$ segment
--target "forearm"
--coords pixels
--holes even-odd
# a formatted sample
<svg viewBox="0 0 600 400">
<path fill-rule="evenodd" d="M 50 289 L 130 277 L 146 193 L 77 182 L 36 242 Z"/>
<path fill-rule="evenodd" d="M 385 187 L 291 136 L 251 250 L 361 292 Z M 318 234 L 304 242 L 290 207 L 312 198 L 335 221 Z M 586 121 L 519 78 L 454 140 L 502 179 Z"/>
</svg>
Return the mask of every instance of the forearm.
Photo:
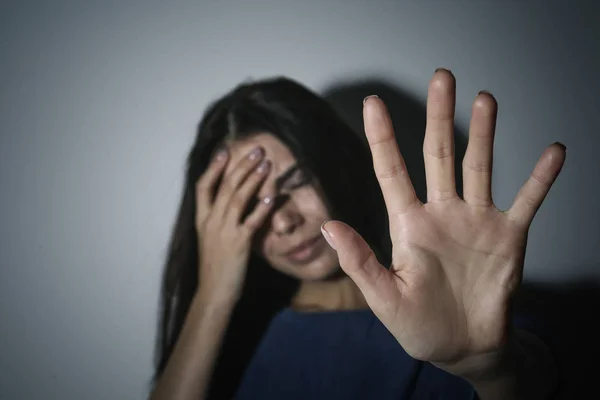
<svg viewBox="0 0 600 400">
<path fill-rule="evenodd" d="M 493 367 L 487 369 L 486 373 L 479 376 L 464 376 L 475 388 L 481 400 L 510 400 L 547 400 L 555 392 L 557 381 L 557 374 L 555 362 L 547 346 L 535 336 L 525 331 L 516 331 L 513 339 L 503 355 Z"/>
<path fill-rule="evenodd" d="M 233 302 L 215 302 L 198 295 L 193 299 L 179 338 L 163 373 L 159 379 L 150 400 L 196 400 L 205 398 L 210 380 L 234 306 Z"/>
</svg>

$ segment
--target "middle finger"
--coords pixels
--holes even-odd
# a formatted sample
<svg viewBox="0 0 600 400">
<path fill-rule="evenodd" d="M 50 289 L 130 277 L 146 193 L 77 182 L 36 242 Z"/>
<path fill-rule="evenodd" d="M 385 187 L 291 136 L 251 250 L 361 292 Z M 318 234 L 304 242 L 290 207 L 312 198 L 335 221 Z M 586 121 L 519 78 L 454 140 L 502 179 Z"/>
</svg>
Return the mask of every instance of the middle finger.
<svg viewBox="0 0 600 400">
<path fill-rule="evenodd" d="M 425 137 L 423 147 L 423 151 L 425 167 L 427 188 L 427 201 L 437 201 L 457 197 L 455 182 L 454 161 L 454 143 L 453 130 L 455 106 L 455 79 L 450 71 L 443 69 L 437 69 L 430 83 L 427 100 L 427 116 Z"/>
</svg>

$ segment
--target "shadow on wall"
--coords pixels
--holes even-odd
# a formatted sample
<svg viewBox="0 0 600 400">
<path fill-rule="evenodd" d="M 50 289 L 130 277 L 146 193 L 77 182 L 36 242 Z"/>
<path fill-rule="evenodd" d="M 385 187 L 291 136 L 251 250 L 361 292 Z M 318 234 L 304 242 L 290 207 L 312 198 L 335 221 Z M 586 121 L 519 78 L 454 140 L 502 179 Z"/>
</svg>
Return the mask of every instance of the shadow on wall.
<svg viewBox="0 0 600 400">
<path fill-rule="evenodd" d="M 523 283 L 515 299 L 515 313 L 534 323 L 531 329 L 544 339 L 552 349 L 556 358 L 560 373 L 559 388 L 556 399 L 565 399 L 588 398 L 588 393 L 594 393 L 597 386 L 595 382 L 596 376 L 600 369 L 597 364 L 600 359 L 600 329 L 593 318 L 600 308 L 600 284 L 588 282 L 546 285 Z M 405 161 L 418 197 L 421 201 L 426 202 L 426 184 L 422 149 L 425 130 L 426 112 L 424 105 L 398 87 L 378 79 L 368 79 L 360 81 L 339 82 L 328 87 L 322 94 L 334 107 L 356 132 L 364 137 L 362 114 L 362 104 L 364 97 L 375 94 L 382 98 L 390 112 L 395 129 L 398 144 Z M 468 136 L 455 127 L 455 173 L 458 193 L 462 196 L 462 162 L 467 146 Z"/>
<path fill-rule="evenodd" d="M 377 79 L 368 79 L 360 81 L 344 82 L 335 83 L 324 91 L 323 95 L 358 134 L 364 135 L 362 112 L 363 99 L 369 95 L 376 94 L 386 103 L 394 125 L 397 141 L 413 183 L 417 195 L 421 201 L 426 202 L 426 185 L 423 154 L 423 143 L 425 131 L 426 111 L 423 104 L 398 87 Z M 455 171 L 458 193 L 462 195 L 462 169 L 462 160 L 466 151 L 467 137 L 461 130 L 455 127 Z"/>
</svg>

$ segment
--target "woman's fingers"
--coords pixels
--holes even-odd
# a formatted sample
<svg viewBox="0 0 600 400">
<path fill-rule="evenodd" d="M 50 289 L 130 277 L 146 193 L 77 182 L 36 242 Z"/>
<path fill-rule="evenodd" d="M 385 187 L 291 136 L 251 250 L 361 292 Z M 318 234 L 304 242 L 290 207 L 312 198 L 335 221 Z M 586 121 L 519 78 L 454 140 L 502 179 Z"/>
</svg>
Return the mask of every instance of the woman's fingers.
<svg viewBox="0 0 600 400">
<path fill-rule="evenodd" d="M 566 150 L 562 144 L 556 143 L 547 148 L 541 156 L 530 177 L 522 187 L 516 197 L 511 208 L 506 213 L 509 219 L 514 223 L 524 229 L 528 229 L 534 217 L 560 172 L 564 163 L 566 156 Z"/>
<path fill-rule="evenodd" d="M 271 167 L 271 162 L 268 160 L 263 160 L 248 176 L 244 182 L 232 196 L 225 217 L 229 222 L 235 225 L 242 223 L 249 225 L 247 220 L 258 205 L 255 197 L 261 185 L 269 174 Z"/>
<path fill-rule="evenodd" d="M 429 85 L 427 101 L 427 110 L 426 129 L 423 149 L 427 186 L 427 201 L 437 201 L 457 197 L 456 191 L 454 165 L 454 134 L 453 130 L 455 106 L 455 79 L 450 71 L 443 69 L 438 69 L 434 75 Z"/>
<path fill-rule="evenodd" d="M 213 211 L 217 217 L 222 218 L 228 211 L 232 198 L 240 186 L 258 165 L 262 160 L 264 156 L 264 150 L 260 147 L 256 147 L 245 156 L 241 158 L 233 169 L 224 177 L 214 202 Z"/>
<path fill-rule="evenodd" d="M 472 107 L 472 115 L 470 124 L 468 144 L 465 156 L 463 160 L 463 191 L 464 199 L 469 205 L 486 207 L 492 205 L 491 186 L 493 158 L 493 148 L 497 111 L 497 102 L 491 94 L 482 92 L 476 98 Z"/>
<path fill-rule="evenodd" d="M 197 225 L 200 225 L 206 218 L 210 212 L 212 207 L 212 198 L 215 188 L 216 183 L 225 169 L 229 157 L 227 150 L 224 148 L 217 152 L 217 153 L 206 170 L 197 181 L 195 189 L 196 197 L 196 215 Z"/>
<path fill-rule="evenodd" d="M 268 196 L 258 201 L 253 209 L 243 222 L 243 226 L 245 226 L 249 235 L 254 234 L 263 224 L 270 213 L 274 202 L 274 196 Z"/>
<path fill-rule="evenodd" d="M 401 214 L 419 201 L 418 200 L 404 161 L 397 144 L 390 116 L 385 105 L 381 99 L 372 96 L 365 99 L 363 112 L 365 132 L 368 140 L 372 155 L 374 168 L 386 205 L 389 214 Z"/>
</svg>

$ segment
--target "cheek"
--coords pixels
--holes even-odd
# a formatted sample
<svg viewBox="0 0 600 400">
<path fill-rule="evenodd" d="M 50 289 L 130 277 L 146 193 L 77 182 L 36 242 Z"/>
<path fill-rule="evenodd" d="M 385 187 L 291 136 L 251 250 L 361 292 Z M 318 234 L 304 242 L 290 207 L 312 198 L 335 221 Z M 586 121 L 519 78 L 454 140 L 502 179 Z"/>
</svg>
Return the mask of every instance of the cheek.
<svg viewBox="0 0 600 400">
<path fill-rule="evenodd" d="M 261 242 L 257 244 L 256 248 L 259 254 L 263 257 L 268 258 L 270 254 L 273 254 L 272 246 L 269 242 L 268 238 L 264 238 Z"/>
</svg>

